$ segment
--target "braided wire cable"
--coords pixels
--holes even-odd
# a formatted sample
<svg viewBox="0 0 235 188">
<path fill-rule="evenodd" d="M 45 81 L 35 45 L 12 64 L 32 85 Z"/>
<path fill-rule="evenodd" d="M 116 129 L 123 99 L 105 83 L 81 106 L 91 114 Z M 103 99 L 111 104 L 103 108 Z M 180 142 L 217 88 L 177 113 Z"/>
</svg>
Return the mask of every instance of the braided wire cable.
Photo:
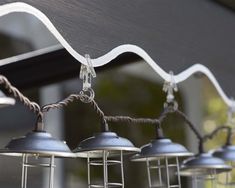
<svg viewBox="0 0 235 188">
<path fill-rule="evenodd" d="M 0 84 L 6 89 L 9 94 L 11 94 L 20 101 L 32 111 L 38 116 L 41 116 L 42 115 L 40 106 L 35 102 L 31 101 L 25 96 L 15 87 L 11 85 L 11 84 L 5 76 L 1 75 L 0 76 Z"/>
</svg>

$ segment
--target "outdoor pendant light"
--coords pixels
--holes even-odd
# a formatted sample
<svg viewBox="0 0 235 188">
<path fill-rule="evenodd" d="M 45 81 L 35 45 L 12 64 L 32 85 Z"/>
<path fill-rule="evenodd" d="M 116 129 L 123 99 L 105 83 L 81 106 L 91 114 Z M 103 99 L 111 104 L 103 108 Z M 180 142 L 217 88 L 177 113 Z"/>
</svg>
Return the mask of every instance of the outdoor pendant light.
<svg viewBox="0 0 235 188">
<path fill-rule="evenodd" d="M 88 188 L 97 187 L 101 187 L 105 188 L 112 187 L 120 187 L 124 188 L 124 180 L 123 159 L 123 155 L 126 153 L 140 152 L 140 149 L 135 147 L 128 139 L 120 137 L 114 132 L 109 132 L 106 128 L 106 131 L 94 134 L 94 136 L 86 139 L 82 141 L 74 151 L 77 157 L 87 158 L 88 178 Z M 102 166 L 103 170 L 103 183 L 98 184 L 96 183 L 92 183 L 90 170 L 92 166 Z M 120 165 L 121 178 L 120 183 L 114 182 L 109 182 L 109 165 Z"/>
<path fill-rule="evenodd" d="M 187 159 L 182 163 L 181 168 L 181 175 L 183 176 L 187 176 L 192 177 L 192 179 L 193 187 L 197 188 L 198 181 L 204 183 L 209 180 L 210 182 L 211 180 L 211 186 L 212 188 L 216 187 L 217 182 L 215 182 L 217 179 L 216 175 L 219 174 L 226 172 L 227 173 L 232 170 L 231 166 L 227 165 L 223 159 L 223 155 L 231 158 L 229 151 L 227 154 L 222 152 L 222 153 L 218 150 L 212 154 L 212 152 L 208 153 L 204 152 L 204 142 L 209 139 L 213 138 L 214 135 L 219 131 L 223 129 L 228 129 L 230 133 L 231 132 L 230 128 L 224 126 L 216 129 L 211 133 L 203 137 L 199 135 L 198 137 L 199 139 L 199 154 L 194 156 L 194 157 Z M 230 136 L 228 136 L 227 139 L 227 143 L 231 142 L 230 141 Z M 226 148 L 226 150 L 228 149 L 230 148 Z"/>
<path fill-rule="evenodd" d="M 6 145 L 5 149 L 1 151 L 1 154 L 5 155 L 22 157 L 22 177 L 21 188 L 27 188 L 27 184 L 28 168 L 31 167 L 42 167 L 49 168 L 50 172 L 49 179 L 49 188 L 53 188 L 54 174 L 54 170 L 55 166 L 54 161 L 55 157 L 76 157 L 71 151 L 67 145 L 63 142 L 54 138 L 48 133 L 42 130 L 37 129 L 31 132 L 30 132 L 24 136 L 18 138 L 14 138 Z M 38 159 L 42 157 L 44 159 L 49 159 L 49 162 L 41 165 Z M 31 158 L 37 159 L 35 163 L 30 163 Z"/>
<path fill-rule="evenodd" d="M 223 129 L 226 129 L 227 131 L 227 135 L 226 144 L 220 148 L 216 149 L 212 151 L 211 152 L 214 157 L 217 157 L 224 160 L 226 163 L 232 167 L 232 171 L 227 172 L 225 175 L 226 176 L 218 176 L 218 183 L 227 186 L 235 186 L 235 182 L 233 176 L 234 171 L 235 173 L 235 145 L 232 145 L 232 128 L 228 126 L 221 126 L 215 130 L 213 135 L 212 136 L 216 134 L 219 131 Z"/>
<path fill-rule="evenodd" d="M 49 188 L 53 188 L 54 170 L 55 165 L 54 164 L 54 157 L 75 157 L 75 155 L 73 154 L 65 143 L 54 138 L 48 133 L 44 132 L 44 127 L 42 121 L 43 117 L 43 113 L 41 107 L 35 102 L 31 101 L 9 82 L 6 77 L 0 75 L 0 85 L 4 86 L 4 88 L 16 98 L 20 101 L 31 111 L 37 116 L 37 121 L 36 125 L 35 130 L 21 137 L 12 139 L 3 150 L 0 150 L 0 154 L 12 156 L 18 156 L 22 157 L 22 179 L 21 188 L 27 188 L 28 167 L 46 167 L 50 169 Z M 29 159 L 33 157 L 37 159 L 41 157 L 50 159 L 50 162 L 45 164 L 35 163 L 30 163 Z M 15 102 L 10 98 L 6 98 L 2 92 L 1 96 L 6 99 L 0 99 L 0 103 L 7 104 L 12 104 Z"/>
<path fill-rule="evenodd" d="M 141 147 L 141 152 L 132 157 L 132 161 L 142 162 L 146 162 L 148 178 L 149 188 L 160 188 L 181 187 L 179 160 L 180 157 L 190 156 L 194 155 L 185 148 L 185 147 L 179 144 L 173 143 L 170 139 L 163 137 L 162 129 L 158 127 L 157 130 L 157 138 L 148 144 Z M 172 184 L 176 177 L 177 183 Z M 153 177 L 154 170 L 157 176 Z"/>
<path fill-rule="evenodd" d="M 209 153 L 200 153 L 200 154 L 185 160 L 181 165 L 180 175 L 183 176 L 187 176 L 192 178 L 193 188 L 197 188 L 197 182 L 204 182 L 207 180 L 211 180 L 211 188 L 214 188 L 216 185 L 216 175 L 220 173 L 227 172 L 231 170 L 230 166 L 225 164 L 225 163 L 222 159 L 215 157 L 214 157 Z"/>
<path fill-rule="evenodd" d="M 212 154 L 214 156 L 223 159 L 226 163 L 232 167 L 232 171 L 226 173 L 225 178 L 224 176 L 222 177 L 219 176 L 218 179 L 218 183 L 222 184 L 226 186 L 235 186 L 235 182 L 232 176 L 232 173 L 234 173 L 235 167 L 235 146 L 233 145 L 226 145 L 222 147 L 213 151 Z"/>
<path fill-rule="evenodd" d="M 141 147 L 141 152 L 132 157 L 131 161 L 142 161 L 146 162 L 148 178 L 149 188 L 167 188 L 176 187 L 181 188 L 179 158 L 193 155 L 193 153 L 189 152 L 185 147 L 179 144 L 173 142 L 169 139 L 165 138 L 162 131 L 161 126 L 162 121 L 166 118 L 168 113 L 178 112 L 178 103 L 174 99 L 174 91 L 177 91 L 177 87 L 174 79 L 173 72 L 170 72 L 171 77 L 171 81 L 164 83 L 163 89 L 167 94 L 167 99 L 164 105 L 164 110 L 158 119 L 156 126 L 156 139 L 152 141 L 148 144 Z M 157 175 L 153 176 L 154 171 Z"/>
</svg>

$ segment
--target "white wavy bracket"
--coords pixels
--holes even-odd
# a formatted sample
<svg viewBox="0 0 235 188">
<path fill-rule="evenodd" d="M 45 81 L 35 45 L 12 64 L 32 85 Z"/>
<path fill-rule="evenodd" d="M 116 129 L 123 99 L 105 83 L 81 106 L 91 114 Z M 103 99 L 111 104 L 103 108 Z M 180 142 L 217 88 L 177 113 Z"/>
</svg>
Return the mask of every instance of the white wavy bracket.
<svg viewBox="0 0 235 188">
<path fill-rule="evenodd" d="M 22 12 L 31 14 L 39 19 L 48 29 L 69 53 L 76 59 L 83 64 L 87 64 L 86 58 L 76 52 L 62 36 L 55 27 L 45 14 L 44 14 L 39 10 L 32 6 L 28 4 L 20 2 L 11 3 L 0 6 L 0 17 L 14 12 Z M 127 52 L 131 52 L 136 54 L 144 59 L 152 68 L 156 73 L 160 75 L 163 79 L 167 81 L 171 81 L 171 75 L 166 72 L 141 48 L 135 45 L 128 44 L 124 44 L 115 48 L 109 52 L 104 55 L 94 59 L 92 59 L 92 63 L 94 67 L 98 67 L 107 64 L 118 56 L 122 54 Z M 229 99 L 210 70 L 205 66 L 201 64 L 195 64 L 177 75 L 173 76 L 176 83 L 180 83 L 188 78 L 192 75 L 199 72 L 205 74 L 210 80 L 217 90 L 219 94 L 226 104 L 230 107 L 235 107 L 234 100 Z"/>
</svg>

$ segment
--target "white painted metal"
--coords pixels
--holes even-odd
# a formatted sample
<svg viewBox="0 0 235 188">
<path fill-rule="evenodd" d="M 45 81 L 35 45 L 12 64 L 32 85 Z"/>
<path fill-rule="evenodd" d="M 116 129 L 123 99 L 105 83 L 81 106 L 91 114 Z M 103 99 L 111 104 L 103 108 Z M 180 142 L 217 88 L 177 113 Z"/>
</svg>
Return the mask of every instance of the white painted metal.
<svg viewBox="0 0 235 188">
<path fill-rule="evenodd" d="M 86 58 L 81 55 L 72 48 L 55 27 L 45 14 L 44 14 L 39 10 L 32 6 L 25 3 L 19 2 L 11 3 L 0 6 L 0 16 L 3 16 L 13 12 L 23 12 L 31 14 L 37 17 L 48 29 L 57 39 L 68 52 L 76 59 L 83 64 L 87 64 Z M 170 81 L 172 76 L 165 71 L 141 48 L 135 45 L 128 44 L 124 44 L 117 47 L 113 49 L 109 52 L 104 55 L 94 59 L 92 59 L 92 63 L 94 67 L 98 67 L 107 64 L 118 56 L 122 54 L 127 52 L 131 52 L 136 54 L 143 58 L 153 69 L 156 73 L 160 75 L 165 81 Z M 205 74 L 211 81 L 224 101 L 228 106 L 235 106 L 234 102 L 225 94 L 215 77 L 209 69 L 205 66 L 201 64 L 195 64 L 177 75 L 174 76 L 175 82 L 179 83 L 185 80 L 192 75 L 199 72 Z"/>
</svg>

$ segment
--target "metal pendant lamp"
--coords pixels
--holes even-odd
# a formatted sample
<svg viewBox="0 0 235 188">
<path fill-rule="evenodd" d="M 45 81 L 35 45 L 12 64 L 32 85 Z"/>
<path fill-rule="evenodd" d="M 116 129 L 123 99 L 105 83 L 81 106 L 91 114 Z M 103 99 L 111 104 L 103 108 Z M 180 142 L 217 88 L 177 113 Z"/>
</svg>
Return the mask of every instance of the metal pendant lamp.
<svg viewBox="0 0 235 188">
<path fill-rule="evenodd" d="M 120 137 L 114 132 L 110 132 L 106 130 L 105 132 L 96 133 L 93 137 L 88 138 L 82 141 L 74 151 L 77 157 L 87 158 L 88 176 L 88 188 L 97 187 L 101 187 L 105 188 L 112 187 L 124 187 L 124 180 L 123 159 L 123 155 L 129 153 L 138 152 L 141 150 L 135 147 L 128 139 Z M 103 170 L 103 183 L 97 184 L 92 183 L 90 170 L 92 166 L 102 166 Z M 120 183 L 114 182 L 109 182 L 109 166 L 111 165 L 113 166 L 118 165 L 120 166 L 121 178 Z"/>
<path fill-rule="evenodd" d="M 41 130 L 36 130 L 26 134 L 25 136 L 14 138 L 6 145 L 5 149 L 1 150 L 1 154 L 5 155 L 22 157 L 22 177 L 21 188 L 27 188 L 27 184 L 28 170 L 29 167 L 42 167 L 49 168 L 50 172 L 49 183 L 48 187 L 53 188 L 54 172 L 55 165 L 54 162 L 55 157 L 75 157 L 75 156 L 64 142 L 52 137 L 51 134 Z M 43 159 L 47 159 L 50 161 L 41 165 L 38 159 L 42 157 Z M 35 158 L 37 162 L 31 163 L 30 161 L 31 158 Z"/>
<path fill-rule="evenodd" d="M 232 176 L 232 172 L 233 174 L 235 170 L 235 146 L 233 145 L 226 145 L 222 147 L 213 151 L 212 150 L 212 155 L 219 158 L 223 159 L 226 163 L 232 167 L 232 171 L 231 172 L 227 172 L 225 176 L 226 177 L 222 176 L 218 178 L 219 182 L 218 183 L 222 184 L 229 187 L 231 186 L 235 186 L 235 182 Z"/>
<path fill-rule="evenodd" d="M 215 187 L 216 185 L 216 175 L 221 173 L 230 171 L 231 167 L 228 165 L 221 159 L 213 156 L 209 153 L 201 153 L 193 157 L 186 159 L 181 165 L 180 176 L 185 176 L 192 177 L 193 182 L 193 187 L 197 188 L 197 183 L 200 182 L 205 182 L 206 180 L 210 180 L 211 182 L 211 187 Z"/>
<path fill-rule="evenodd" d="M 148 181 L 150 188 L 154 187 L 159 188 L 181 187 L 180 173 L 179 160 L 180 157 L 190 156 L 194 155 L 185 148 L 185 147 L 177 143 L 173 143 L 170 139 L 164 137 L 161 128 L 157 128 L 157 138 L 148 144 L 141 147 L 141 152 L 132 157 L 132 161 L 142 162 L 146 162 L 147 167 Z M 153 171 L 154 171 L 158 174 L 153 179 Z M 172 184 L 175 178 L 176 175 L 177 183 Z M 175 176 L 170 175 L 172 172 Z"/>
</svg>

